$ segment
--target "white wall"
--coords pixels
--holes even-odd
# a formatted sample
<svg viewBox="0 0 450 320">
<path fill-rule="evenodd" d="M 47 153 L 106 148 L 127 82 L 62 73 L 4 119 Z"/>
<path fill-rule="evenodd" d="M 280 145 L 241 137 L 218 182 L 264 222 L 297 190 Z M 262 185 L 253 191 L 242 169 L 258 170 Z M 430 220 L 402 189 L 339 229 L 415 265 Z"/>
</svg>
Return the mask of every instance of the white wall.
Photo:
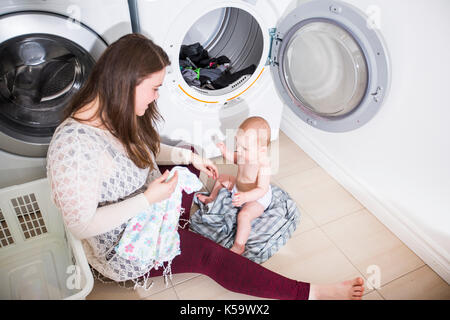
<svg viewBox="0 0 450 320">
<path fill-rule="evenodd" d="M 345 0 L 366 12 L 369 6 L 378 6 L 380 15 L 380 31 L 384 38 L 391 56 L 392 78 L 390 92 L 380 111 L 368 124 L 354 131 L 345 133 L 327 133 L 311 127 L 296 118 L 289 108 L 285 107 L 283 116 L 282 129 L 321 165 L 350 191 L 403 241 L 448 282 L 450 278 L 449 254 L 450 250 L 450 60 L 450 0 Z"/>
</svg>

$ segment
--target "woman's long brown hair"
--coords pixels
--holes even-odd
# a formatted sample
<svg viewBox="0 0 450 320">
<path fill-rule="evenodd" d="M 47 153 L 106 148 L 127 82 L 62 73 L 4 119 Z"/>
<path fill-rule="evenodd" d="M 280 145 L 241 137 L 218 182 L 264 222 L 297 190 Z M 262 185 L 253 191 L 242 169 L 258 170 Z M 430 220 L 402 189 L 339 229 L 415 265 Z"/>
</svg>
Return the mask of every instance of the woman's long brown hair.
<svg viewBox="0 0 450 320">
<path fill-rule="evenodd" d="M 88 79 L 84 85 L 73 97 L 65 113 L 65 118 L 71 117 L 77 120 L 82 120 L 75 117 L 74 113 L 98 98 L 99 107 L 97 112 L 89 121 L 98 116 L 101 122 L 125 147 L 129 157 L 139 168 L 147 168 L 154 169 L 156 165 L 152 160 L 150 152 L 155 155 L 159 152 L 160 138 L 155 128 L 157 121 L 163 119 L 157 110 L 156 100 L 151 103 L 143 116 L 138 117 L 135 113 L 135 88 L 145 78 L 169 65 L 170 61 L 163 49 L 141 34 L 128 34 L 110 45 L 101 56 L 95 65 Z"/>
</svg>

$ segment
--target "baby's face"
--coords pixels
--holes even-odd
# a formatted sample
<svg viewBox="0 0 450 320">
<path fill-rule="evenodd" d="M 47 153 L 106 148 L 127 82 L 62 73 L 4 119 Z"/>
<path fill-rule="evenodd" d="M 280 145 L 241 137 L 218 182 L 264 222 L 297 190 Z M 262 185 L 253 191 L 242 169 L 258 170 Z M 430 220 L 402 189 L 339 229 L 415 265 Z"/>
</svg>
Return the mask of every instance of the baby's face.
<svg viewBox="0 0 450 320">
<path fill-rule="evenodd" d="M 236 146 L 237 156 L 237 160 L 238 164 L 258 164 L 258 160 L 261 149 L 258 143 L 258 131 L 249 129 L 244 132 L 240 130 L 236 136 L 235 142 Z"/>
</svg>

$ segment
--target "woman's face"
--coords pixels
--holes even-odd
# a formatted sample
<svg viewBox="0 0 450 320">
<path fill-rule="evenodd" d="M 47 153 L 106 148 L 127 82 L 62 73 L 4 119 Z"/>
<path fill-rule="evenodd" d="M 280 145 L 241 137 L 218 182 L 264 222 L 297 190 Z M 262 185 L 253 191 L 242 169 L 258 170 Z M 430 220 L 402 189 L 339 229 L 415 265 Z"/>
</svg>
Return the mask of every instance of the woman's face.
<svg viewBox="0 0 450 320">
<path fill-rule="evenodd" d="M 135 114 L 138 116 L 143 116 L 148 107 L 150 103 L 159 98 L 158 88 L 162 85 L 166 72 L 166 68 L 164 68 L 157 72 L 151 74 L 147 77 L 136 87 L 135 96 Z"/>
</svg>

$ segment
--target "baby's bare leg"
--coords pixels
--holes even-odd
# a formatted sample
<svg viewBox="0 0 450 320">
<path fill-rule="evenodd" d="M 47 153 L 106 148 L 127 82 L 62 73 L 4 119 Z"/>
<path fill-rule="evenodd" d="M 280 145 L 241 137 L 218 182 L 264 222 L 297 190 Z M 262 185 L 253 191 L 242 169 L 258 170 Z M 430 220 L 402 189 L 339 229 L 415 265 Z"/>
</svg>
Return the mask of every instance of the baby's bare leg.
<svg viewBox="0 0 450 320">
<path fill-rule="evenodd" d="M 197 196 L 200 201 L 205 204 L 207 204 L 215 200 L 220 190 L 224 187 L 225 187 L 230 190 L 231 190 L 234 185 L 235 177 L 229 175 L 223 174 L 221 174 L 216 181 L 212 190 L 209 196 L 204 195 L 202 194 L 198 194 Z"/>
<path fill-rule="evenodd" d="M 237 223 L 237 230 L 233 246 L 230 250 L 238 254 L 242 254 L 245 250 L 245 245 L 247 241 L 251 231 L 251 224 L 253 220 L 262 215 L 264 208 L 261 204 L 256 201 L 252 201 L 244 204 L 244 205 L 238 214 Z"/>
</svg>

